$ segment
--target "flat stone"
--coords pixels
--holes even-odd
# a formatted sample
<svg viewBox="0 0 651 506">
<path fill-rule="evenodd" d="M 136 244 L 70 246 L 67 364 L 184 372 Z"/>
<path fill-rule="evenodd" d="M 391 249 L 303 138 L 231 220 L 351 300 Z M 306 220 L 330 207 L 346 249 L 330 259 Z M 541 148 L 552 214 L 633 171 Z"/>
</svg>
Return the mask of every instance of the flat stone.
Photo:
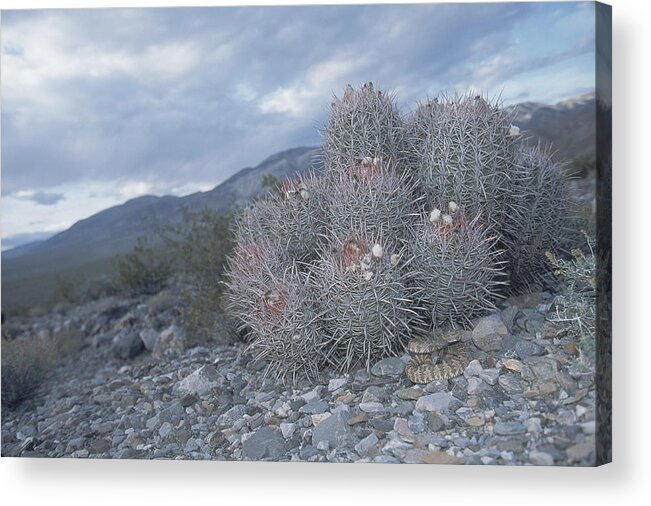
<svg viewBox="0 0 651 506">
<path fill-rule="evenodd" d="M 276 460 L 285 454 L 284 441 L 283 436 L 276 430 L 268 426 L 264 426 L 259 429 L 242 444 L 242 456 L 247 459 L 254 460 L 269 459 Z"/>
<path fill-rule="evenodd" d="M 400 358 L 396 357 L 390 357 L 380 361 L 373 365 L 371 369 L 371 373 L 376 376 L 387 377 L 395 377 L 400 376 L 404 373 L 405 363 Z"/>
<path fill-rule="evenodd" d="M 332 416 L 332 413 L 328 412 L 324 412 L 326 413 L 322 413 L 311 415 L 311 419 L 312 423 L 314 426 L 318 425 L 326 419 L 331 416 Z"/>
<path fill-rule="evenodd" d="M 442 429 L 445 425 L 445 420 L 438 414 L 433 412 L 428 414 L 427 419 L 427 424 L 429 428 L 432 432 L 437 432 Z"/>
<path fill-rule="evenodd" d="M 210 364 L 206 364 L 201 367 L 179 382 L 178 387 L 183 394 L 195 394 L 202 397 L 210 392 L 219 385 L 221 378 L 216 368 Z"/>
<path fill-rule="evenodd" d="M 438 392 L 436 393 L 420 397 L 416 404 L 416 409 L 423 411 L 442 413 L 444 414 L 448 412 L 451 403 L 458 400 L 448 392 Z"/>
<path fill-rule="evenodd" d="M 523 363 L 516 359 L 507 359 L 502 362 L 502 367 L 514 372 L 521 372 L 523 369 Z"/>
<path fill-rule="evenodd" d="M 315 446 L 322 441 L 328 441 L 329 447 L 334 448 L 339 446 L 350 431 L 348 423 L 349 414 L 345 412 L 339 412 L 327 418 L 314 428 L 312 434 L 312 445 Z"/>
<path fill-rule="evenodd" d="M 557 375 L 558 365 L 557 361 L 549 357 L 541 357 L 533 356 L 531 357 L 527 357 L 523 359 L 523 363 L 527 365 L 531 371 L 535 380 L 540 383 L 551 382 L 555 380 Z"/>
<path fill-rule="evenodd" d="M 501 349 L 503 337 L 508 335 L 508 330 L 501 320 L 499 315 L 490 315 L 479 320 L 472 331 L 472 339 L 475 345 L 484 352 L 497 351 Z"/>
<path fill-rule="evenodd" d="M 284 422 L 283 421 L 280 425 L 280 429 L 282 434 L 285 439 L 288 439 L 292 437 L 296 429 L 296 423 Z"/>
<path fill-rule="evenodd" d="M 504 435 L 502 436 L 511 435 L 522 434 L 526 432 L 526 428 L 522 423 L 518 422 L 510 422 L 498 421 L 494 427 L 494 433 L 498 435 Z"/>
<path fill-rule="evenodd" d="M 158 431 L 159 435 L 163 438 L 167 437 L 172 431 L 172 425 L 168 422 L 164 422 L 161 426 Z"/>
<path fill-rule="evenodd" d="M 376 413 L 384 411 L 385 409 L 383 404 L 379 402 L 364 402 L 360 403 L 359 408 L 363 411 L 367 413 Z"/>
<path fill-rule="evenodd" d="M 581 443 L 573 445 L 566 449 L 566 453 L 568 457 L 571 462 L 576 462 L 581 461 L 586 459 L 593 453 L 594 449 L 594 445 L 589 443 Z"/>
<path fill-rule="evenodd" d="M 477 360 L 472 360 L 465 369 L 464 374 L 465 377 L 468 378 L 479 375 L 483 369 L 479 361 Z"/>
<path fill-rule="evenodd" d="M 317 414 L 324 413 L 329 408 L 329 404 L 325 401 L 318 398 L 314 398 L 306 404 L 301 407 L 299 411 L 306 414 Z"/>
<path fill-rule="evenodd" d="M 371 434 L 364 438 L 359 443 L 354 446 L 356 452 L 361 456 L 367 456 L 376 448 L 379 441 L 378 437 L 375 433 L 371 433 Z M 376 451 L 372 453 L 377 453 Z"/>
<path fill-rule="evenodd" d="M 394 424 L 393 428 L 396 433 L 405 441 L 410 443 L 415 441 L 415 436 L 406 419 L 400 418 L 396 418 Z"/>
<path fill-rule="evenodd" d="M 489 369 L 483 369 L 479 374 L 479 378 L 483 381 L 489 385 L 493 386 L 497 384 L 500 373 L 500 369 L 496 368 L 491 368 Z"/>
<path fill-rule="evenodd" d="M 246 407 L 243 405 L 235 405 L 222 415 L 217 418 L 217 424 L 221 427 L 229 427 L 233 425 L 236 421 L 242 418 L 246 412 Z"/>
<path fill-rule="evenodd" d="M 464 459 L 454 456 L 448 454 L 444 452 L 435 450 L 433 451 L 428 451 L 420 456 L 420 462 L 424 464 L 454 465 L 464 464 Z"/>
<path fill-rule="evenodd" d="M 498 380 L 499 385 L 508 393 L 518 393 L 523 391 L 521 384 L 519 377 L 512 373 L 506 373 L 508 374 L 501 375 Z"/>
<path fill-rule="evenodd" d="M 347 381 L 347 378 L 333 378 L 335 379 L 330 379 L 328 385 L 328 390 L 329 392 L 333 392 L 346 385 Z"/>
<path fill-rule="evenodd" d="M 480 378 L 476 377 L 469 377 L 468 382 L 467 391 L 468 395 L 476 395 L 482 391 L 483 387 L 483 382 Z"/>
<path fill-rule="evenodd" d="M 397 391 L 396 394 L 400 399 L 405 400 L 416 400 L 420 398 L 424 393 L 422 389 L 413 387 L 402 389 Z"/>
<path fill-rule="evenodd" d="M 539 466 L 553 466 L 554 462 L 553 456 L 545 452 L 539 451 L 533 451 L 529 453 L 529 459 L 532 464 Z"/>
<path fill-rule="evenodd" d="M 350 417 L 347 422 L 349 426 L 353 426 L 368 421 L 368 417 L 366 413 L 363 412 L 359 414 L 351 417 Z"/>
<path fill-rule="evenodd" d="M 515 347 L 515 352 L 521 360 L 526 357 L 542 355 L 545 351 L 543 347 L 532 341 L 521 339 L 516 342 Z"/>
</svg>

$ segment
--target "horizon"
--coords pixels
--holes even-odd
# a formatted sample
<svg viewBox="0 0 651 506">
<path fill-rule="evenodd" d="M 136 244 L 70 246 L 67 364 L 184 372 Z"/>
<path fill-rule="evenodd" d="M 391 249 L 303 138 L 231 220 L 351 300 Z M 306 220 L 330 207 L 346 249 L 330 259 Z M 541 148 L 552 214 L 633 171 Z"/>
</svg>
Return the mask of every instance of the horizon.
<svg viewBox="0 0 651 506">
<path fill-rule="evenodd" d="M 588 2 L 565 3 L 495 4 L 449 4 L 179 8 L 159 8 L 4 11 L 2 18 L 2 252 L 58 234 L 80 220 L 143 195 L 180 197 L 214 188 L 243 168 L 256 166 L 268 157 L 294 147 L 321 145 L 316 129 L 323 125 L 332 94 L 340 95 L 347 83 L 374 82 L 395 92 L 400 107 L 409 110 L 418 100 L 447 91 L 478 90 L 509 105 L 524 102 L 553 104 L 594 91 L 594 5 Z M 242 25 L 253 24 L 260 37 L 238 30 Z M 309 39 L 314 45 L 298 44 Z"/>
</svg>

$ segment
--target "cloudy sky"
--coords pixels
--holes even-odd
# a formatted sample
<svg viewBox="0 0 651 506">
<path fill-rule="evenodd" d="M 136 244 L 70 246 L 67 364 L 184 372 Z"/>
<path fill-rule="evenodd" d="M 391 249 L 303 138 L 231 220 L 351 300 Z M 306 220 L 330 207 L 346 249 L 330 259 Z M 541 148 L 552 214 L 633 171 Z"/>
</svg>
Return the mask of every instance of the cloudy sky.
<svg viewBox="0 0 651 506">
<path fill-rule="evenodd" d="M 316 129 L 324 123 L 332 94 L 340 94 L 347 83 L 358 84 L 370 80 L 396 92 L 400 105 L 408 109 L 416 100 L 445 91 L 474 89 L 501 98 L 507 104 L 531 100 L 551 103 L 594 90 L 594 7 L 592 3 L 558 3 L 390 5 L 313 7 L 116 9 L 3 11 L 1 20 L 2 166 L 2 249 L 67 228 L 78 220 L 142 194 L 184 194 L 211 188 L 243 167 L 256 165 L 269 155 L 293 147 L 321 143 Z"/>
</svg>

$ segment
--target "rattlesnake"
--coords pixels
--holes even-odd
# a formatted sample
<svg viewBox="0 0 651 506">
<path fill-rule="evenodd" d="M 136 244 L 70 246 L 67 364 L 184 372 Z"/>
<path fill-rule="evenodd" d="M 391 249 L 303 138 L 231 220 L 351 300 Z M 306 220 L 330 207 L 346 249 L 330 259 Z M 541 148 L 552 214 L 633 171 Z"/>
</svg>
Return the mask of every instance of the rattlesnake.
<svg viewBox="0 0 651 506">
<path fill-rule="evenodd" d="M 468 363 L 466 345 L 460 341 L 460 331 L 447 331 L 445 332 L 435 332 L 434 338 L 420 338 L 409 341 L 407 348 L 413 358 L 405 365 L 405 372 L 408 379 L 417 384 L 425 384 L 435 381 L 453 378 L 462 374 Z M 435 363 L 432 359 L 432 354 L 440 350 L 439 363 Z"/>
</svg>

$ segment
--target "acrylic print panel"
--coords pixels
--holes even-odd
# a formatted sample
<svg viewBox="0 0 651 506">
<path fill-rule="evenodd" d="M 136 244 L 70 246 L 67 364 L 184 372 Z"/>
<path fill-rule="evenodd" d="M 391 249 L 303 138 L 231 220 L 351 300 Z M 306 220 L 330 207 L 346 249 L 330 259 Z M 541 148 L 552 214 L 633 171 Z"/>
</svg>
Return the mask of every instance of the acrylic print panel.
<svg viewBox="0 0 651 506">
<path fill-rule="evenodd" d="M 518 3 L 4 11 L 2 15 L 2 456 L 45 457 L 566 466 L 593 466 L 610 461 L 610 6 L 591 2 Z"/>
</svg>

